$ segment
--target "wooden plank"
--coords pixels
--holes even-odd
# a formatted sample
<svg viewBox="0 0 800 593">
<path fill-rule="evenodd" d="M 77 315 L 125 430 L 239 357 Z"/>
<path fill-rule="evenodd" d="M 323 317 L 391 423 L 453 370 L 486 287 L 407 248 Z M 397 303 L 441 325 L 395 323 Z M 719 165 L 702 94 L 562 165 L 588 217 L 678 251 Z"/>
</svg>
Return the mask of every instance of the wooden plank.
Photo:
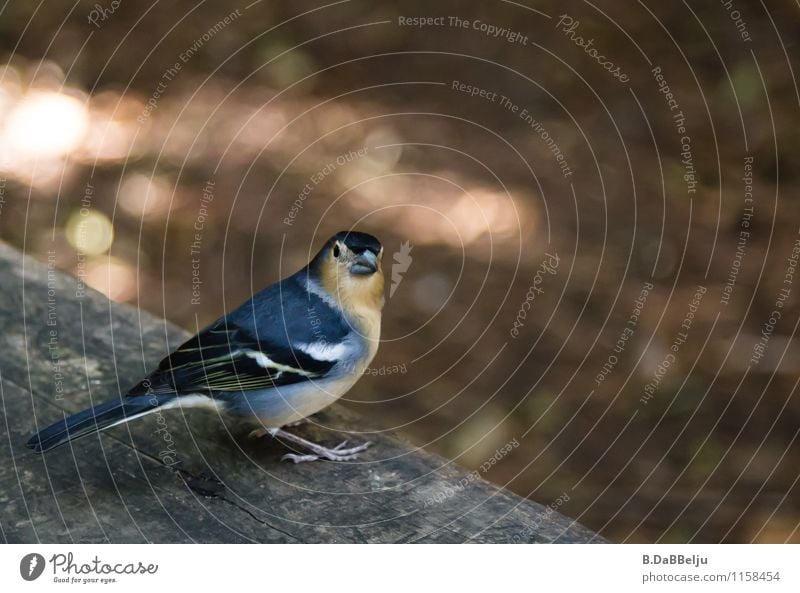
<svg viewBox="0 0 800 593">
<path fill-rule="evenodd" d="M 478 479 L 470 479 L 467 472 L 444 459 L 414 449 L 397 436 L 373 431 L 365 421 L 336 405 L 296 430 L 303 436 L 331 444 L 349 437 L 351 441 L 371 440 L 376 443 L 357 463 L 280 463 L 285 447 L 268 439 L 250 440 L 241 429 L 213 412 L 171 410 L 89 437 L 38 457 L 23 446 L 35 424 L 45 426 L 66 412 L 74 412 L 124 391 L 189 334 L 170 323 L 130 307 L 113 303 L 91 290 L 77 297 L 78 282 L 0 244 L 0 275 L 4 280 L 4 298 L 0 304 L 0 397 L 5 421 L 0 429 L 0 453 L 6 461 L 0 467 L 0 529 L 6 542 L 513 542 L 583 542 L 604 540 L 570 519 Z"/>
</svg>

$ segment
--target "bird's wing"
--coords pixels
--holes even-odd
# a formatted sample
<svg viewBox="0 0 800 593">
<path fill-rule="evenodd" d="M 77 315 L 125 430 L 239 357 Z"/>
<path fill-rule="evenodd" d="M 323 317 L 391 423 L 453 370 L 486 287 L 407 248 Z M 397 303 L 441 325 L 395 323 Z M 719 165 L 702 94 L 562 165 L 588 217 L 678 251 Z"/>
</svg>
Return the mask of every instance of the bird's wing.
<svg viewBox="0 0 800 593">
<path fill-rule="evenodd" d="M 161 362 L 157 370 L 131 390 L 128 395 L 169 392 L 186 393 L 207 393 L 256 390 L 287 385 L 322 377 L 334 366 L 335 361 L 316 358 L 302 349 L 265 338 L 257 339 L 246 330 L 222 319 L 185 343 Z"/>
<path fill-rule="evenodd" d="M 171 393 L 206 393 L 210 395 L 221 392 L 258 390 L 322 378 L 341 360 L 351 354 L 348 339 L 351 329 L 343 316 L 317 295 L 309 293 L 305 288 L 304 276 L 299 273 L 261 291 L 251 299 L 186 342 L 161 362 L 158 369 L 132 389 L 127 395 Z"/>
</svg>

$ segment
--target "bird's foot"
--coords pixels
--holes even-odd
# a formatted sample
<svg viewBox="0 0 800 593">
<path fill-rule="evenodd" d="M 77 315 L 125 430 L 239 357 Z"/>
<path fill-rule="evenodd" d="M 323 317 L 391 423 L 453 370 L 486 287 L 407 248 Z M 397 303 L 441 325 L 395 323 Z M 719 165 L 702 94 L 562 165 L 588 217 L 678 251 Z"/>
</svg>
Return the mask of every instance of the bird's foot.
<svg viewBox="0 0 800 593">
<path fill-rule="evenodd" d="M 347 440 L 332 448 L 328 448 L 280 429 L 273 429 L 268 431 L 275 438 L 281 439 L 296 444 L 310 452 L 306 454 L 287 453 L 281 459 L 291 461 L 295 463 L 299 463 L 324 459 L 332 461 L 349 461 L 357 459 L 360 453 L 367 449 L 373 443 L 367 442 L 354 447 L 346 448 Z"/>
<path fill-rule="evenodd" d="M 287 453 L 282 457 L 282 461 L 291 461 L 295 463 L 299 463 L 318 460 L 321 458 L 333 461 L 348 461 L 357 459 L 359 453 L 367 449 L 372 443 L 366 442 L 358 446 L 346 449 L 343 447 L 347 444 L 346 440 L 335 447 L 331 449 L 318 445 L 313 449 L 316 453 L 302 455 L 291 453 Z"/>
</svg>

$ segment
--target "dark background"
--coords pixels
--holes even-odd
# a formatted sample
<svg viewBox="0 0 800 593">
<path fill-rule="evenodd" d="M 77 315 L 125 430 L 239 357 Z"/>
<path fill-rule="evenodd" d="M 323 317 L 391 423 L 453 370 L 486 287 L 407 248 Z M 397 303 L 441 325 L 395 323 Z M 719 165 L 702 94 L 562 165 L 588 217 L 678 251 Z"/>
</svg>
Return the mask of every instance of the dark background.
<svg viewBox="0 0 800 593">
<path fill-rule="evenodd" d="M 96 3 L 6 2 L 0 17 L 0 188 L 0 231 L 4 240 L 85 280 L 115 300 L 139 306 L 195 331 L 270 282 L 299 268 L 331 233 L 353 227 L 376 234 L 386 246 L 387 285 L 400 244 L 409 241 L 412 261 L 385 307 L 383 343 L 368 375 L 346 397 L 346 403 L 381 428 L 396 428 L 418 445 L 476 469 L 514 439 L 520 445 L 481 475 L 546 505 L 569 495 L 560 510 L 615 541 L 800 542 L 797 366 L 798 278 L 785 278 L 799 230 L 797 161 L 798 139 L 798 6 L 792 3 L 526 2 L 344 2 L 140 3 Z M 399 26 L 399 16 L 456 16 L 518 31 L 525 43 L 467 28 Z M 630 80 L 616 79 L 556 25 L 563 13 L 580 22 L 572 34 L 587 39 Z M 691 329 L 650 399 L 641 399 L 691 311 Z M 758 364 L 750 361 L 782 288 L 790 290 Z M 647 282 L 653 284 L 633 334 L 620 353 L 613 350 Z M 519 110 L 452 89 L 454 79 L 509 98 Z M 545 138 L 519 117 L 526 108 L 562 153 L 573 174 L 565 177 Z M 651 70 L 658 65 L 680 108 L 671 112 Z M 694 180 L 686 181 L 680 136 L 689 136 Z M 752 157 L 752 203 L 745 202 L 745 157 Z M 293 204 L 311 178 L 319 179 L 288 224 Z M 533 284 L 539 288 L 523 321 L 518 314 Z M 618 360 L 599 387 L 594 380 L 614 353 Z M 325 170 L 327 164 L 366 147 L 366 154 Z M 685 114 L 686 134 L 676 132 L 675 111 Z M 555 273 L 536 271 L 556 253 Z M 695 311 L 689 310 L 698 286 L 706 290 Z M 729 300 L 722 298 L 732 270 L 736 273 Z"/>
</svg>

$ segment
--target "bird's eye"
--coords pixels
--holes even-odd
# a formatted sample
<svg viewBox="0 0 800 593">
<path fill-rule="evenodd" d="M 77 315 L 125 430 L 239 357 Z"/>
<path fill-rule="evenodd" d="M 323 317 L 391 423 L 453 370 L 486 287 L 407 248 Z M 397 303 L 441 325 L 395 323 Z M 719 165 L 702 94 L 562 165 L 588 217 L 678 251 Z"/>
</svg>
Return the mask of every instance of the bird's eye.
<svg viewBox="0 0 800 593">
<path fill-rule="evenodd" d="M 338 258 L 340 254 L 340 248 L 338 244 L 336 244 L 333 249 L 333 254 L 334 258 Z"/>
</svg>

